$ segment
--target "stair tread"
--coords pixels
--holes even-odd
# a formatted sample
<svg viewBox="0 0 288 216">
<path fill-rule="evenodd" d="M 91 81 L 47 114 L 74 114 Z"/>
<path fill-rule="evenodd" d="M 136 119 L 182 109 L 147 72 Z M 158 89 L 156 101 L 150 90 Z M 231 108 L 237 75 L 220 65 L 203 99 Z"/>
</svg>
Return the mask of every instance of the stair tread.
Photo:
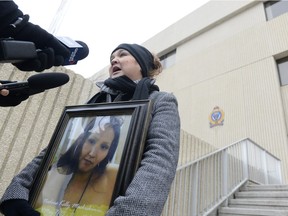
<svg viewBox="0 0 288 216">
<path fill-rule="evenodd" d="M 252 191 L 254 192 L 248 191 L 240 191 L 235 193 L 235 197 L 264 197 L 269 198 L 273 197 L 284 198 L 288 198 L 288 192 L 278 191 L 256 191 L 258 192 Z"/>
<path fill-rule="evenodd" d="M 219 208 L 219 213 L 222 214 L 227 214 L 225 213 L 231 214 L 235 213 L 236 214 L 242 214 L 259 215 L 259 216 L 266 215 L 264 216 L 272 215 L 276 216 L 280 215 L 282 216 L 286 215 L 288 216 L 288 210 L 282 210 L 274 209 L 276 210 L 266 209 L 260 209 L 262 208 L 256 209 L 243 208 L 229 207 L 223 207 Z"/>
<path fill-rule="evenodd" d="M 261 188 L 270 187 L 279 188 L 283 188 L 288 187 L 288 185 L 286 184 L 267 184 L 265 185 L 246 185 L 242 187 L 245 188 Z"/>
<path fill-rule="evenodd" d="M 288 185 L 246 185 L 240 189 L 240 191 L 234 193 L 234 198 L 228 200 L 228 207 L 220 207 L 218 210 L 218 215 L 221 216 L 288 216 Z"/>
<path fill-rule="evenodd" d="M 241 192 L 237 192 L 235 193 L 251 194 L 256 193 L 269 194 L 273 193 L 278 194 L 288 194 L 288 191 L 239 191 Z"/>
<path fill-rule="evenodd" d="M 241 188 L 241 191 L 288 191 L 288 185 L 283 185 L 285 186 L 281 185 L 258 185 L 256 186 L 246 186 Z"/>
<path fill-rule="evenodd" d="M 257 205 L 266 205 L 271 206 L 269 205 L 278 206 L 288 206 L 288 200 L 279 200 L 265 199 L 267 200 L 259 199 L 248 199 L 242 198 L 244 199 L 231 199 L 230 198 L 229 203 L 234 204 L 240 204 Z"/>
</svg>

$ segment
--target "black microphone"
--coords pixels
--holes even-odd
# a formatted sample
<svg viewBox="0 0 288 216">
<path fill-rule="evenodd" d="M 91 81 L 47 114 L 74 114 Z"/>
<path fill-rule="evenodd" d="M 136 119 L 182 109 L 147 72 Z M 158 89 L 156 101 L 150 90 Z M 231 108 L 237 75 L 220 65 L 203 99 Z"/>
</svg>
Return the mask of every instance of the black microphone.
<svg viewBox="0 0 288 216">
<path fill-rule="evenodd" d="M 33 42 L 24 41 L 20 41 L 9 39 L 3 39 L 5 40 L 0 40 L 0 63 L 16 63 L 31 59 L 33 59 L 37 58 L 37 53 L 35 45 Z"/>
<path fill-rule="evenodd" d="M 42 73 L 34 75 L 28 78 L 27 81 L 22 81 L 20 82 L 14 81 L 10 83 L 5 82 L 0 86 L 0 90 L 5 89 L 9 90 L 9 95 L 21 95 L 25 94 L 28 95 L 32 95 L 43 92 L 48 89 L 55 88 L 67 83 L 69 81 L 69 77 L 67 74 L 63 73 L 52 72 L 50 73 Z M 1 82 L 3 83 L 3 81 L 0 81 Z"/>
<path fill-rule="evenodd" d="M 0 63 L 17 63 L 25 61 L 31 59 L 37 59 L 37 53 L 42 51 L 40 49 L 36 49 L 34 42 L 25 41 L 21 41 L 10 39 L 4 39 L 0 41 Z M 58 41 L 62 43 L 64 46 L 70 50 L 70 56 L 66 59 L 64 59 L 63 66 L 73 65 L 77 64 L 78 61 L 83 59 L 87 57 L 89 53 L 89 48 L 84 42 L 80 41 L 75 41 L 67 37 L 56 37 Z"/>
</svg>

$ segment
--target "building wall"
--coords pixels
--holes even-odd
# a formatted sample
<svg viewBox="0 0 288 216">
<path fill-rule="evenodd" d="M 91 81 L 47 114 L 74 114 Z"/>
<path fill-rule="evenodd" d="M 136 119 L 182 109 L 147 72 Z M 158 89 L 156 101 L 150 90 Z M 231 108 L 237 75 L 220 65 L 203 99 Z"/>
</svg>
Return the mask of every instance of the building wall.
<svg viewBox="0 0 288 216">
<path fill-rule="evenodd" d="M 266 21 L 263 1 L 212 1 L 197 10 L 145 42 L 143 45 L 160 55 L 177 48 L 175 65 L 164 70 L 158 78 L 157 83 L 162 90 L 173 92 L 178 98 L 182 129 L 206 142 L 218 147 L 222 147 L 247 137 L 250 138 L 273 154 L 282 160 L 282 172 L 284 182 L 288 181 L 288 163 L 287 159 L 288 149 L 287 140 L 288 92 L 287 87 L 280 87 L 278 72 L 275 60 L 287 55 L 288 47 L 287 37 L 288 33 L 288 13 L 284 14 L 269 21 Z M 224 125 L 210 128 L 209 123 L 210 114 L 216 105 L 225 112 Z"/>
<path fill-rule="evenodd" d="M 180 137 L 180 145 L 179 154 L 178 167 L 187 165 L 189 163 L 201 157 L 218 149 L 210 144 L 190 134 L 183 130 L 181 130 Z"/>
</svg>

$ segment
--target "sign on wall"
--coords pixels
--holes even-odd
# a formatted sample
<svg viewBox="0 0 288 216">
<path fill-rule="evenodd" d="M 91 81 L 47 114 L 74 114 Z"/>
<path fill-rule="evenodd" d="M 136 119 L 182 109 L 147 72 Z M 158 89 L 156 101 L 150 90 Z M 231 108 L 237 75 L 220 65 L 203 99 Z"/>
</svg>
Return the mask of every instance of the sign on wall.
<svg viewBox="0 0 288 216">
<path fill-rule="evenodd" d="M 212 128 L 218 126 L 223 126 L 224 122 L 224 111 L 217 106 L 215 106 L 209 116 L 209 122 L 210 128 Z"/>
</svg>

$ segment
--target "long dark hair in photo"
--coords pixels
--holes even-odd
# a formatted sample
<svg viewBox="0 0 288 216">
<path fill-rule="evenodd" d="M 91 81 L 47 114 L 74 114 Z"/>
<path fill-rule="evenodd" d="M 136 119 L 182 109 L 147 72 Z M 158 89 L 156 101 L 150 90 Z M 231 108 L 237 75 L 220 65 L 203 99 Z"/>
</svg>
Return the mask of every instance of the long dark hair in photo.
<svg viewBox="0 0 288 216">
<path fill-rule="evenodd" d="M 65 174 L 69 174 L 77 172 L 79 160 L 82 149 L 85 142 L 95 129 L 100 128 L 105 129 L 103 128 L 109 127 L 113 128 L 114 134 L 114 138 L 108 152 L 107 156 L 93 169 L 93 173 L 97 174 L 99 178 L 104 172 L 108 163 L 112 160 L 116 150 L 119 142 L 120 132 L 121 127 L 123 123 L 122 117 L 110 116 L 100 116 L 102 117 L 97 117 L 90 121 L 85 128 L 83 133 L 79 135 L 79 136 L 71 146 L 59 159 L 57 163 L 57 168 L 61 168 L 62 171 L 65 171 Z"/>
</svg>

